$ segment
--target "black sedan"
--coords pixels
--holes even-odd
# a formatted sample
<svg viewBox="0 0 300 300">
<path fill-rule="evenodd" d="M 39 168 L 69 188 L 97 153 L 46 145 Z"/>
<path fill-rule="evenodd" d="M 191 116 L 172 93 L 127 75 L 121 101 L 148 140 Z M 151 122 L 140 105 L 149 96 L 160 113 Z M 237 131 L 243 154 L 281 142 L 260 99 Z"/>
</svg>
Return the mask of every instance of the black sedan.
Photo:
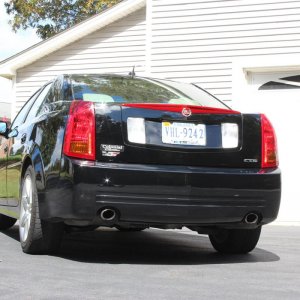
<svg viewBox="0 0 300 300">
<path fill-rule="evenodd" d="M 0 122 L 0 133 L 2 137 L 0 164 L 0 230 L 8 229 L 19 219 L 20 242 L 24 253 L 54 252 L 58 250 L 64 232 L 73 228 L 92 229 L 102 226 L 114 227 L 123 231 L 139 231 L 151 227 L 166 229 L 179 229 L 185 226 L 202 234 L 208 234 L 214 249 L 224 253 L 246 253 L 254 249 L 259 239 L 262 225 L 272 222 L 277 216 L 280 204 L 281 182 L 277 156 L 276 137 L 270 121 L 263 114 L 242 114 L 231 109 L 211 95 L 195 85 L 157 79 L 105 74 L 101 75 L 61 75 L 38 90 L 23 107 L 12 123 Z"/>
</svg>

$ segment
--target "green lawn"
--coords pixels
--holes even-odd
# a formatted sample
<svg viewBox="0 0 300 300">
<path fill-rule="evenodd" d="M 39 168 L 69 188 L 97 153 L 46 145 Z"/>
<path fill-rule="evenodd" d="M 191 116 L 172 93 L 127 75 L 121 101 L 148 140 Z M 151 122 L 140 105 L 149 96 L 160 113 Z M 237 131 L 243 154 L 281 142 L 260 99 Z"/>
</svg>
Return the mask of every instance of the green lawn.
<svg viewBox="0 0 300 300">
<path fill-rule="evenodd" d="M 6 188 L 5 184 L 6 180 L 5 176 L 6 178 L 5 170 L 1 170 L 0 173 L 0 198 L 2 198 L 6 197 Z"/>
<path fill-rule="evenodd" d="M 19 171 L 15 169 L 10 169 L 8 170 L 7 179 L 7 188 L 8 194 L 6 194 L 5 177 L 6 176 L 5 171 L 0 171 L 0 197 L 2 197 L 4 198 L 8 196 L 10 198 L 18 198 L 19 196 L 18 185 Z"/>
<path fill-rule="evenodd" d="M 8 169 L 7 176 L 7 185 L 8 197 L 10 198 L 14 198 L 18 199 L 19 197 L 19 183 L 20 171 L 17 169 Z"/>
</svg>

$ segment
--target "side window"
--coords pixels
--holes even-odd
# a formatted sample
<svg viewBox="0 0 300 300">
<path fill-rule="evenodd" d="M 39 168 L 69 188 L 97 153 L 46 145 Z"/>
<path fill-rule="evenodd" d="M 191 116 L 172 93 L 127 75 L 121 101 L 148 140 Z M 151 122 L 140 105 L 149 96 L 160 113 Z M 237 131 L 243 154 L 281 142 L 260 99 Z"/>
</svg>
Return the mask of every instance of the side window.
<svg viewBox="0 0 300 300">
<path fill-rule="evenodd" d="M 21 109 L 15 118 L 11 126 L 12 130 L 13 129 L 19 126 L 24 122 L 28 112 L 31 107 L 39 94 L 40 90 L 38 90 L 25 104 Z"/>
<path fill-rule="evenodd" d="M 71 85 L 71 81 L 69 77 L 67 76 L 65 76 L 63 80 L 63 84 L 62 86 L 60 98 L 66 101 L 72 101 L 74 99 L 72 90 Z"/>
<path fill-rule="evenodd" d="M 26 121 L 36 117 L 38 112 L 40 109 L 41 105 L 45 98 L 48 94 L 50 89 L 51 89 L 52 83 L 48 83 L 50 84 L 46 85 L 42 91 L 37 98 L 34 105 L 32 107 L 26 118 Z"/>
<path fill-rule="evenodd" d="M 51 86 L 51 88 L 49 88 L 49 91 L 40 107 L 39 108 L 36 115 L 38 116 L 44 114 L 51 112 L 56 109 L 55 103 L 61 100 L 61 93 L 62 83 L 62 79 L 60 76 Z"/>
</svg>

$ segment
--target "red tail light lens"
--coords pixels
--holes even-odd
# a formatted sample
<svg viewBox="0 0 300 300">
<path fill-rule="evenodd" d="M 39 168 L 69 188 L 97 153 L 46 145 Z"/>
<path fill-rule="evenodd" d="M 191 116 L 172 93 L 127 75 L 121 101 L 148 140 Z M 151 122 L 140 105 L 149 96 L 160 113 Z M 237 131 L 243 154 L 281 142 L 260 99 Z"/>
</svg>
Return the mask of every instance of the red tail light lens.
<svg viewBox="0 0 300 300">
<path fill-rule="evenodd" d="M 66 128 L 64 144 L 63 153 L 68 156 L 90 160 L 95 160 L 95 118 L 94 105 L 92 102 L 78 101 L 73 101 L 70 108 L 69 117 Z"/>
<path fill-rule="evenodd" d="M 261 167 L 264 168 L 268 168 L 277 167 L 278 165 L 278 161 L 277 144 L 275 132 L 273 127 L 271 123 L 268 119 L 263 113 L 261 116 L 262 142 L 262 158 Z"/>
</svg>

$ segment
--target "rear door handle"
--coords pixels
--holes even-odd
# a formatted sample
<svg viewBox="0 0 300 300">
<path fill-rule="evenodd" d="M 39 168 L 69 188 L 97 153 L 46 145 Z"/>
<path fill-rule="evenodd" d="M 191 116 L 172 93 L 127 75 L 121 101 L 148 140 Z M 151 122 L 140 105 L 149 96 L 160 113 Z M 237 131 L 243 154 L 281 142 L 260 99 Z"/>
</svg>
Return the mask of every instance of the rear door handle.
<svg viewBox="0 0 300 300">
<path fill-rule="evenodd" d="M 27 135 L 25 134 L 27 133 L 24 133 L 21 138 L 21 144 L 24 144 L 26 140 Z"/>
<path fill-rule="evenodd" d="M 3 148 L 4 153 L 7 153 L 8 151 L 8 145 L 6 144 Z"/>
</svg>

